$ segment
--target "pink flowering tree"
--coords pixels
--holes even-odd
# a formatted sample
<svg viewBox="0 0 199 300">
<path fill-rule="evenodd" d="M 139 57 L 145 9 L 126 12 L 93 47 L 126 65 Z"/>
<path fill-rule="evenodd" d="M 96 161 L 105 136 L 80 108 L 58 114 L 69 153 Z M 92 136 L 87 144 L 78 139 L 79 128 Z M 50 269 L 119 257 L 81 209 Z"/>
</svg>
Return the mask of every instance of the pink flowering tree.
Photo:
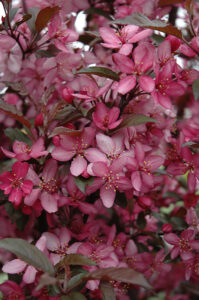
<svg viewBox="0 0 199 300">
<path fill-rule="evenodd" d="M 103 0 L 42 0 L 1 0 L 3 14 L 0 24 L 0 132 L 1 136 L 0 155 L 0 258 L 2 269 L 0 276 L 0 299 L 113 300 L 196 300 L 199 294 L 199 80 L 199 0 Z"/>
</svg>

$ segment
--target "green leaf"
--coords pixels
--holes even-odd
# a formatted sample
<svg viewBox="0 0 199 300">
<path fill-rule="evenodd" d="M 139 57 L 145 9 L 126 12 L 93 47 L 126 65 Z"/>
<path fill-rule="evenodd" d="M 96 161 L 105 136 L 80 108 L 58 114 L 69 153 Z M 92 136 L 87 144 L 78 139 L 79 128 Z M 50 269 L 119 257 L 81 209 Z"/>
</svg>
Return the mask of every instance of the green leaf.
<svg viewBox="0 0 199 300">
<path fill-rule="evenodd" d="M 116 300 L 116 297 L 114 289 L 111 283 L 109 282 L 101 282 L 100 287 L 101 293 L 102 291 L 103 300 Z"/>
<path fill-rule="evenodd" d="M 45 254 L 36 247 L 30 244 L 26 241 L 22 239 L 16 238 L 6 238 L 0 241 L 0 248 L 2 248 L 13 253 L 19 258 L 28 264 L 33 266 L 38 269 L 51 275 L 54 275 L 54 269 L 50 261 Z"/>
<path fill-rule="evenodd" d="M 31 128 L 31 123 L 26 119 L 24 117 L 22 113 L 23 112 L 18 111 L 15 107 L 15 106 L 9 104 L 0 99 L 0 110 L 1 110 L 5 113 L 19 122 L 29 128 Z"/>
<path fill-rule="evenodd" d="M 134 25 L 160 31 L 165 33 L 173 35 L 181 39 L 182 39 L 182 32 L 172 25 L 170 24 L 165 23 L 159 20 L 151 20 L 146 16 L 141 13 L 137 12 L 133 13 L 133 14 L 128 16 L 123 19 L 118 19 L 112 22 L 112 23 L 128 25 Z"/>
<path fill-rule="evenodd" d="M 80 273 L 72 277 L 67 283 L 67 288 L 71 290 L 75 287 L 76 287 L 81 284 L 82 284 L 84 278 L 87 276 L 88 272 L 86 273 Z"/>
<path fill-rule="evenodd" d="M 0 284 L 2 284 L 6 281 L 8 280 L 8 274 L 4 273 L 0 273 Z"/>
<path fill-rule="evenodd" d="M 144 276 L 144 275 L 130 268 L 107 268 L 103 269 L 99 269 L 95 271 L 90 273 L 87 278 L 89 280 L 104 280 L 108 281 L 113 280 L 117 281 L 122 282 L 139 285 L 144 287 L 147 288 L 151 288 L 150 284 L 148 282 Z"/>
<path fill-rule="evenodd" d="M 112 17 L 105 11 L 104 11 L 101 9 L 94 7 L 92 7 L 84 11 L 85 14 L 89 14 L 92 15 L 96 14 L 102 16 L 103 16 L 108 19 L 111 20 L 112 20 Z"/>
<path fill-rule="evenodd" d="M 109 78 L 113 80 L 118 81 L 120 80 L 120 78 L 118 74 L 114 72 L 110 69 L 103 67 L 87 67 L 89 68 L 84 68 L 78 71 L 77 74 L 93 74 L 98 76 L 103 77 Z"/>
<path fill-rule="evenodd" d="M 193 83 L 192 85 L 195 102 L 196 101 L 199 99 L 199 79 L 196 79 Z"/>
<path fill-rule="evenodd" d="M 82 131 L 80 130 L 71 130 L 65 127 L 59 126 L 61 127 L 56 127 L 51 133 L 49 136 L 49 138 L 53 137 L 53 136 L 62 134 L 72 136 L 77 136 L 81 135 Z"/>
<path fill-rule="evenodd" d="M 59 6 L 56 6 L 52 7 L 46 7 L 39 12 L 36 19 L 35 24 L 36 30 L 39 32 L 45 28 L 50 20 L 59 10 L 60 9 Z"/>
<path fill-rule="evenodd" d="M 60 265 L 77 265 L 88 266 L 92 266 L 96 265 L 96 263 L 90 259 L 88 257 L 81 254 L 73 253 L 75 254 L 68 254 L 62 261 L 57 264 Z"/>
<path fill-rule="evenodd" d="M 147 123 L 148 122 L 154 122 L 154 123 L 158 121 L 150 117 L 140 114 L 131 114 L 133 115 L 129 115 L 123 118 L 123 120 L 119 126 L 118 126 L 116 130 L 123 128 L 129 127 L 131 126 L 135 126 Z"/>
<path fill-rule="evenodd" d="M 73 292 L 68 295 L 66 296 L 61 296 L 61 298 L 59 299 L 64 300 L 87 300 L 84 295 L 78 292 Z"/>
<path fill-rule="evenodd" d="M 75 180 L 76 187 L 77 186 L 81 192 L 85 194 L 86 190 L 86 187 L 91 184 L 92 184 L 92 183 L 94 179 L 93 177 L 89 178 L 90 179 L 85 179 L 81 177 L 75 177 L 74 181 Z"/>
<path fill-rule="evenodd" d="M 174 229 L 182 231 L 180 230 L 184 230 L 187 229 L 187 225 L 184 219 L 180 217 L 171 217 L 170 221 L 172 225 L 174 228 Z"/>
<path fill-rule="evenodd" d="M 10 138 L 13 143 L 16 140 L 21 141 L 29 145 L 30 146 L 32 145 L 32 141 L 28 138 L 29 137 L 22 132 L 22 131 L 17 128 L 6 128 L 4 132 L 6 136 Z"/>
<path fill-rule="evenodd" d="M 22 19 L 18 20 L 14 25 L 14 30 L 16 28 L 25 22 L 26 22 L 33 17 L 32 16 L 31 14 L 26 14 L 22 16 Z"/>
</svg>

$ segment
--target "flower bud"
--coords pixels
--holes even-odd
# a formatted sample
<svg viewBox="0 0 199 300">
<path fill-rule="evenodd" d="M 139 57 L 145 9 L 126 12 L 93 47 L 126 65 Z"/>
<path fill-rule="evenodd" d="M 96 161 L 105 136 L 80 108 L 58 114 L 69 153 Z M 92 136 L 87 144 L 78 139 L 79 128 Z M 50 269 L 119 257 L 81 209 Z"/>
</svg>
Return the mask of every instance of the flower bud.
<svg viewBox="0 0 199 300">
<path fill-rule="evenodd" d="M 52 140 L 54 145 L 58 147 L 59 145 L 60 147 L 60 139 L 58 135 L 55 136 L 54 135 Z"/>
<path fill-rule="evenodd" d="M 164 233 L 168 233 L 172 232 L 173 228 L 172 225 L 167 223 L 168 224 L 163 224 L 162 229 L 162 230 Z"/>
<path fill-rule="evenodd" d="M 142 207 L 144 209 L 150 208 L 152 204 L 152 200 L 148 197 L 142 196 L 144 197 L 139 197 L 138 203 L 140 207 Z"/>
<path fill-rule="evenodd" d="M 37 115 L 34 122 L 35 127 L 39 126 L 43 126 L 43 114 L 41 113 Z"/>
<path fill-rule="evenodd" d="M 74 92 L 74 90 L 72 88 L 68 87 L 67 87 L 63 89 L 62 92 L 62 96 L 67 103 L 71 104 L 74 98 L 74 96 L 72 95 Z"/>
</svg>

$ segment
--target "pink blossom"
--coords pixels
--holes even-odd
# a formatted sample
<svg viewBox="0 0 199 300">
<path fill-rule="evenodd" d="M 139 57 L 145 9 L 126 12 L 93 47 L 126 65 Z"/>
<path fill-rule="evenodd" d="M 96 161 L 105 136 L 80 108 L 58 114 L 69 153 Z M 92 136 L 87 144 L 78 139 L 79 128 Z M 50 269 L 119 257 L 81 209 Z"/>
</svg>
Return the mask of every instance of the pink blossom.
<svg viewBox="0 0 199 300">
<path fill-rule="evenodd" d="M 35 158 L 35 159 L 41 156 L 44 156 L 48 154 L 48 151 L 44 151 L 44 140 L 41 136 L 33 145 L 32 147 L 29 147 L 26 143 L 19 141 L 16 140 L 13 145 L 13 149 L 14 153 L 7 150 L 2 147 L 1 148 L 3 152 L 7 157 L 19 159 L 17 160 L 22 161 L 28 160 L 31 158 Z"/>
<path fill-rule="evenodd" d="M 0 284 L 0 292 L 2 292 L 4 296 L 4 299 L 15 300 L 13 299 L 25 300 L 25 297 L 22 289 L 18 284 L 13 281 L 9 280 L 8 280 L 2 284 Z"/>
<path fill-rule="evenodd" d="M 24 202 L 25 205 L 31 206 L 35 203 L 37 199 L 40 199 L 43 208 L 49 213 L 56 212 L 58 208 L 58 202 L 60 199 L 60 197 L 58 193 L 58 183 L 56 178 L 57 168 L 58 168 L 57 161 L 56 161 L 52 159 L 48 161 L 46 161 L 45 166 L 43 170 L 41 180 L 39 177 L 34 171 L 30 169 L 28 175 L 28 177 L 32 179 L 37 187 L 33 189 L 31 193 L 25 197 Z"/>
<path fill-rule="evenodd" d="M 26 177 L 29 167 L 28 163 L 26 163 L 16 162 L 12 167 L 12 171 L 10 172 L 4 172 L 0 177 L 0 181 L 2 182 L 0 185 L 0 189 L 2 189 L 6 195 L 9 194 L 9 201 L 13 203 L 17 207 L 19 206 L 22 201 L 23 196 L 30 194 L 32 190 L 33 184 L 32 180 L 27 180 Z"/>
<path fill-rule="evenodd" d="M 96 124 L 96 126 L 103 130 L 112 129 L 116 128 L 122 121 L 122 119 L 117 120 L 119 116 L 120 112 L 119 108 L 118 107 L 114 107 L 110 109 L 108 109 L 106 105 L 102 103 L 97 103 L 95 112 L 92 114 L 94 123 Z"/>
<path fill-rule="evenodd" d="M 180 255 L 181 259 L 184 261 L 191 259 L 194 257 L 193 250 L 199 250 L 199 241 L 195 240 L 195 232 L 193 229 L 189 228 L 187 230 L 183 231 L 179 238 L 176 234 L 172 233 L 169 233 L 164 235 L 164 240 L 165 238 L 166 242 L 174 246 L 171 250 L 171 258 L 173 259 Z"/>
<path fill-rule="evenodd" d="M 101 181 L 100 196 L 105 207 L 112 207 L 115 199 L 116 193 L 117 190 L 122 191 L 127 190 L 131 188 L 131 185 L 129 180 L 124 174 L 122 171 L 123 167 L 123 162 L 118 159 L 116 159 L 109 167 L 103 162 L 94 162 L 92 166 L 92 170 L 94 175 L 101 178 Z"/>
<path fill-rule="evenodd" d="M 60 161 L 67 161 L 74 157 L 75 155 L 75 157 L 72 162 L 70 168 L 71 174 L 74 176 L 78 176 L 84 172 L 86 170 L 87 166 L 87 162 L 84 157 L 86 152 L 86 150 L 91 144 L 93 140 L 95 134 L 95 130 L 90 127 L 86 127 L 83 131 L 79 136 L 75 136 L 75 137 L 67 135 L 61 135 L 61 137 L 60 146 L 54 148 L 52 152 L 52 157 L 57 160 Z"/>
<path fill-rule="evenodd" d="M 103 46 L 112 49 L 116 49 L 120 48 L 119 53 L 126 55 L 129 55 L 133 47 L 132 43 L 135 43 L 151 35 L 152 31 L 149 29 L 144 30 L 138 33 L 139 27 L 134 25 L 125 25 L 118 33 L 118 35 L 113 29 L 106 27 L 101 27 L 100 30 L 100 34 L 105 43 L 102 43 Z"/>
</svg>

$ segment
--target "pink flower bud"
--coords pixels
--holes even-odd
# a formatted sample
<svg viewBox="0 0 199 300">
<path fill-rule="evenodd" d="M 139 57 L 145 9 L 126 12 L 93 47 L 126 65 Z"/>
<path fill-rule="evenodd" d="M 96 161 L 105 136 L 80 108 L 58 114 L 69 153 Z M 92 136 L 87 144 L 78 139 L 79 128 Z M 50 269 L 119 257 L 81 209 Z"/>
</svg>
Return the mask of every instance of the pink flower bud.
<svg viewBox="0 0 199 300">
<path fill-rule="evenodd" d="M 143 208 L 144 209 L 150 208 L 152 204 L 152 200 L 148 197 L 142 196 L 144 197 L 140 197 L 138 201 L 139 206 Z"/>
<path fill-rule="evenodd" d="M 173 228 L 172 225 L 167 223 L 168 224 L 163 224 L 162 229 L 162 230 L 164 233 L 168 233 L 172 232 Z"/>
<path fill-rule="evenodd" d="M 88 170 L 84 170 L 82 174 L 80 175 L 83 176 L 85 178 L 89 178 L 90 176 L 87 171 Z"/>
<path fill-rule="evenodd" d="M 63 124 L 63 127 L 65 127 L 72 130 L 75 130 L 75 126 L 71 123 L 67 123 Z"/>
<path fill-rule="evenodd" d="M 74 98 L 74 96 L 72 95 L 74 92 L 74 90 L 72 88 L 68 87 L 67 87 L 63 89 L 62 92 L 62 96 L 67 103 L 71 104 Z"/>
<path fill-rule="evenodd" d="M 35 127 L 40 126 L 44 125 L 43 124 L 43 114 L 41 113 L 37 115 L 34 122 Z"/>
<path fill-rule="evenodd" d="M 53 144 L 58 147 L 59 145 L 60 147 L 60 139 L 58 135 L 54 136 L 53 137 Z"/>
</svg>

